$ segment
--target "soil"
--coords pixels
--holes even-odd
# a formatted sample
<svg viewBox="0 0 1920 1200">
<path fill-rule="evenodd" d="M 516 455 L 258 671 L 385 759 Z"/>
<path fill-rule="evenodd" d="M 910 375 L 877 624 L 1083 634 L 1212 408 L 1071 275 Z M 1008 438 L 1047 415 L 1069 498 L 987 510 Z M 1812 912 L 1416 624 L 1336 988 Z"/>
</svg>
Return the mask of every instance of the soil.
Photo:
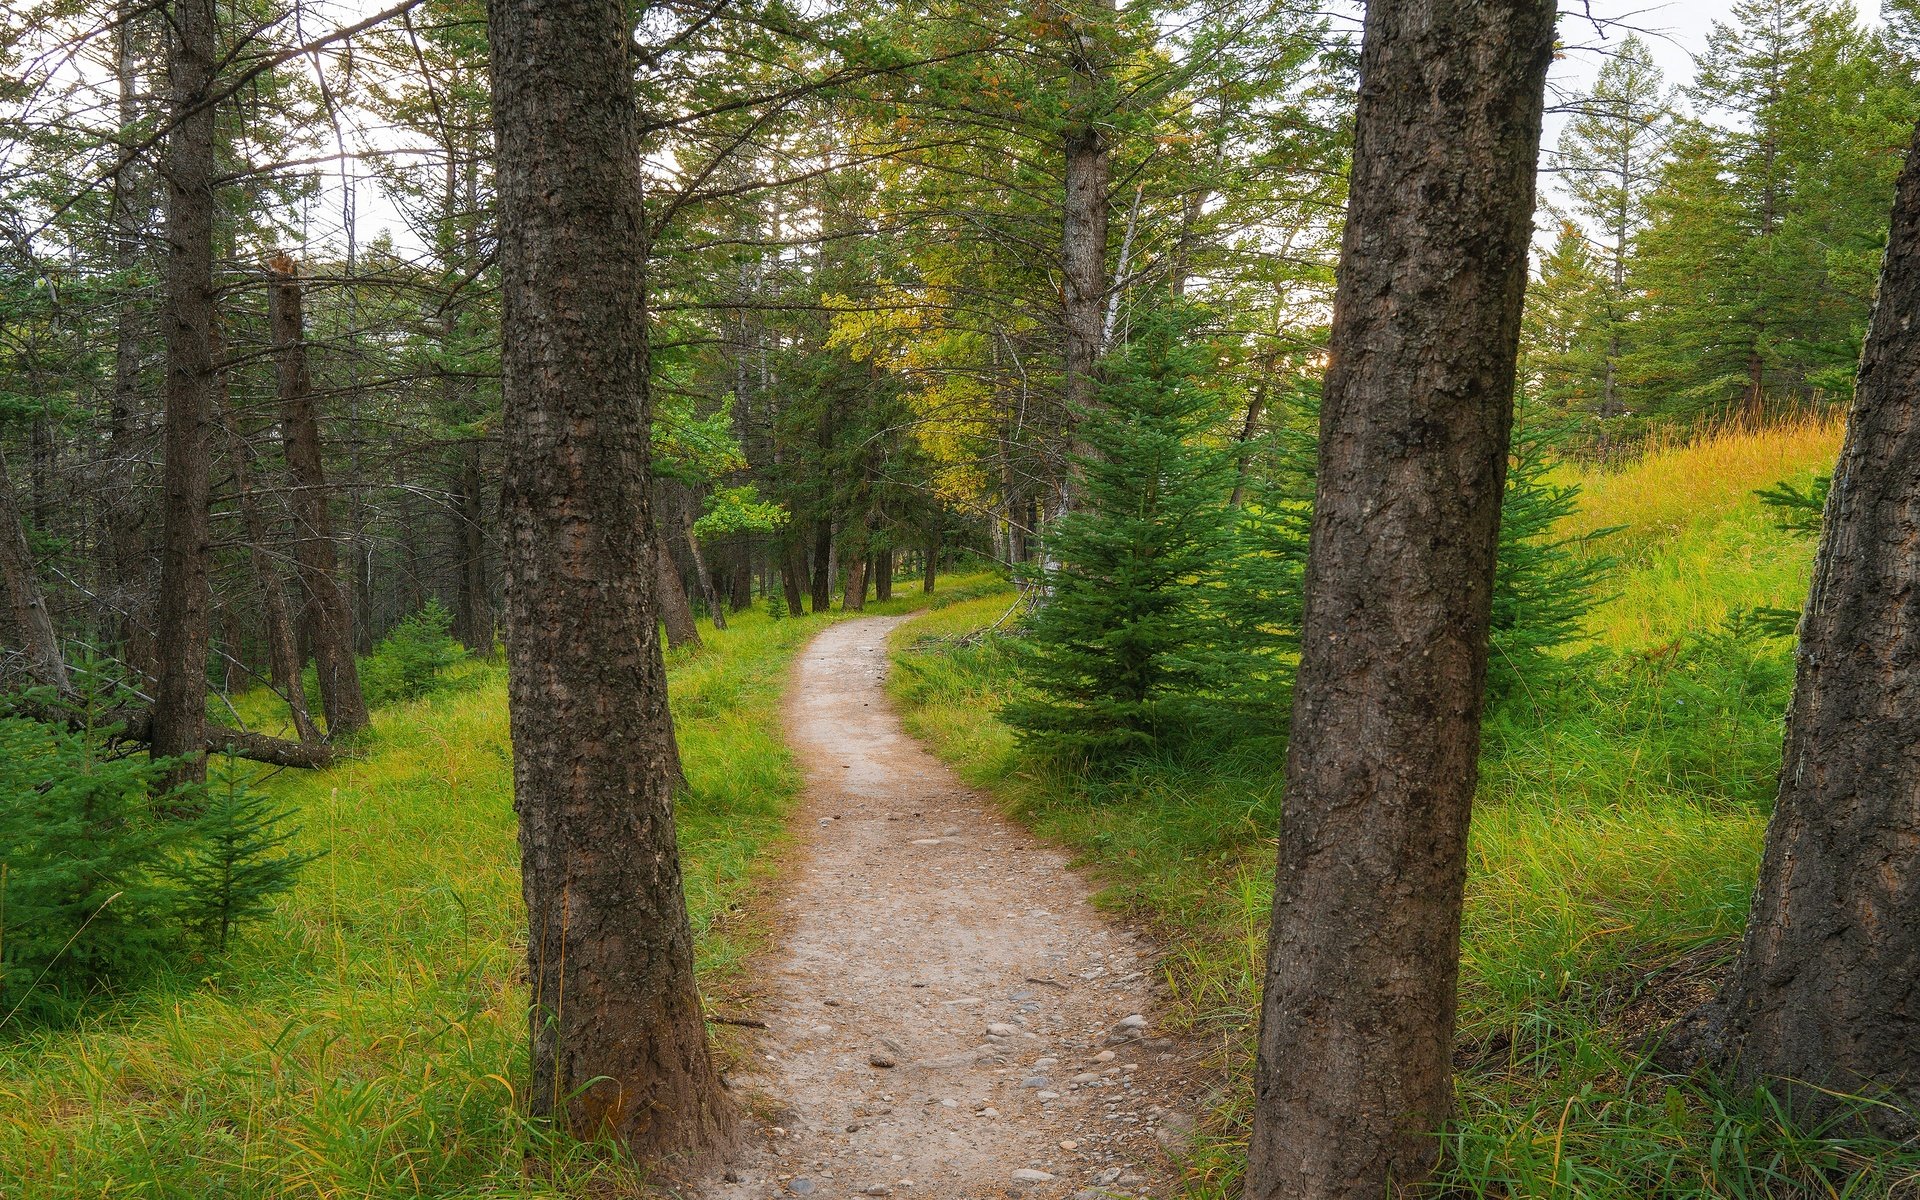
<svg viewBox="0 0 1920 1200">
<path fill-rule="evenodd" d="M 903 617 L 846 620 L 825 631 L 802 653 L 787 691 L 786 726 L 807 782 L 798 851 L 779 898 L 786 935 L 760 966 L 762 998 L 750 1015 L 766 1023 L 728 1082 L 753 1116 L 728 1177 L 704 1190 L 709 1200 L 881 1196 L 968 1200 L 987 1197 L 1167 1197 L 1177 1172 L 1172 1161 L 1192 1127 L 1193 1070 L 1178 1044 L 1160 1034 L 1153 1010 L 1155 947 L 1090 904 L 1092 889 L 1063 854 L 1007 820 L 904 732 L 884 696 L 888 634 Z"/>
</svg>

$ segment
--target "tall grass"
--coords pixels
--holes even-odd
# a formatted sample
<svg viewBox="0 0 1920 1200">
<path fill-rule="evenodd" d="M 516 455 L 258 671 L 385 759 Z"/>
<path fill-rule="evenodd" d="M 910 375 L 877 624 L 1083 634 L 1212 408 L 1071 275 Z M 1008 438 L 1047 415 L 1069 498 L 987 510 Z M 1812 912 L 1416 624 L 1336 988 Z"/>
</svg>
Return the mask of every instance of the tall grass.
<svg viewBox="0 0 1920 1200">
<path fill-rule="evenodd" d="M 580 1197 L 636 1194 L 640 1181 L 611 1149 L 553 1138 L 523 1119 L 515 1097 L 526 1075 L 521 910 L 503 668 L 475 662 L 458 667 L 457 687 L 376 712 L 373 731 L 353 758 L 324 773 L 281 772 L 263 785 L 298 809 L 303 847 L 325 853 L 270 918 L 223 958 L 186 960 L 156 988 L 98 1005 L 79 1025 L 38 1030 L 0 1047 L 0 1197 L 194 1198 Z M 780 735 L 779 688 L 794 651 L 830 618 L 779 619 L 743 612 L 697 656 L 672 655 L 669 682 L 690 789 L 679 806 L 679 832 L 702 987 L 711 1004 L 725 1004 L 766 931 L 752 898 L 776 862 L 799 779 Z"/>
<path fill-rule="evenodd" d="M 1685 441 L 1654 442 L 1642 457 L 1623 467 L 1564 468 L 1556 478 L 1582 488 L 1580 509 L 1568 522 L 1568 533 L 1583 534 L 1607 527 L 1617 530 L 1595 546 L 1623 560 L 1590 627 L 1597 642 L 1610 648 L 1643 650 L 1668 643 L 1684 633 L 1715 628 L 1734 610 L 1757 607 L 1798 608 L 1803 601 L 1813 548 L 1810 540 L 1781 537 L 1773 516 L 1753 493 L 1782 480 L 1803 487 L 1815 476 L 1832 472 L 1843 431 L 1839 414 L 1810 414 L 1759 429 L 1732 426 L 1710 430 Z"/>
<path fill-rule="evenodd" d="M 1472 838 L 1462 965 L 1457 1118 L 1447 1131 L 1439 1194 L 1485 1197 L 1685 1197 L 1894 1196 L 1920 1188 L 1920 1150 L 1797 1126 L 1762 1093 L 1728 1094 L 1704 1080 L 1665 1077 L 1647 1067 L 1641 1042 L 1709 993 L 1744 923 L 1776 769 L 1792 663 L 1788 644 L 1726 627 L 1725 613 L 1756 603 L 1799 604 L 1811 548 L 1777 529 L 1750 492 L 1830 468 L 1839 427 L 1811 419 L 1770 433 L 1721 432 L 1692 445 L 1660 447 L 1626 470 L 1577 476 L 1590 489 L 1576 527 L 1627 526 L 1613 550 L 1627 557 L 1615 596 L 1590 629 L 1603 647 L 1517 689 L 1489 717 Z M 1261 982 L 1280 798 L 1281 729 L 1247 730 L 1143 761 L 1118 777 L 1096 779 L 1023 757 L 993 710 L 1019 687 L 1011 655 L 993 639 L 961 639 L 1003 613 L 1005 598 L 985 597 L 909 623 L 896 636 L 893 689 L 909 727 L 1036 829 L 1073 848 L 1102 884 L 1100 899 L 1159 929 L 1175 1018 L 1213 1050 L 1212 1112 L 1187 1167 L 1192 1197 L 1232 1197 L 1238 1184 L 1249 1112 L 1252 1026 Z M 1692 561 L 1699 594 L 1682 602 L 1661 595 L 1680 558 Z"/>
</svg>

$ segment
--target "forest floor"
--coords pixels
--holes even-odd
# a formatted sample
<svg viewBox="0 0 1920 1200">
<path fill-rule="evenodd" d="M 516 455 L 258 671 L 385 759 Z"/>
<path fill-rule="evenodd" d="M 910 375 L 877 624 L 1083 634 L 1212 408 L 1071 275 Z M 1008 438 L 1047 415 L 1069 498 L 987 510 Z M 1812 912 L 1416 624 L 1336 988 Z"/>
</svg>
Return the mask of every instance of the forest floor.
<svg viewBox="0 0 1920 1200">
<path fill-rule="evenodd" d="M 1041 1197 L 1165 1196 L 1171 1183 L 1167 1150 L 1185 1143 L 1196 1089 L 1181 1047 L 1154 1028 L 1156 948 L 1092 907 L 1089 888 L 1061 852 L 1009 821 L 904 732 L 884 693 L 889 635 L 903 617 L 848 620 L 820 633 L 802 654 L 787 689 L 786 726 L 806 778 L 798 838 L 778 904 L 784 935 L 757 972 L 768 994 L 752 1013 L 769 1027 L 730 1081 L 747 1087 L 758 1116 L 737 1170 L 712 1194 L 734 1200 L 781 1196 L 923 1195 L 958 1200 L 1013 1193 Z"/>
</svg>

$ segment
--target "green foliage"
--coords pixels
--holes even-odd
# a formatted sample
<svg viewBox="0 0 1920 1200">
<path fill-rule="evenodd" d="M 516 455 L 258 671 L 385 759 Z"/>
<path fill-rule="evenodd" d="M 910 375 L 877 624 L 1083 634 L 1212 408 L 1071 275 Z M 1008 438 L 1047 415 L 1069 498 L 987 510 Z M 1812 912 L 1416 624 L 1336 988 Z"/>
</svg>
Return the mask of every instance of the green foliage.
<svg viewBox="0 0 1920 1200">
<path fill-rule="evenodd" d="M 119 991 L 164 972 L 191 933 L 215 951 L 226 951 L 234 926 L 262 917 L 314 856 L 289 851 L 284 807 L 229 775 L 220 788 L 187 787 L 156 795 L 159 781 L 171 764 L 121 747 L 113 739 L 119 727 L 88 720 L 96 701 L 85 695 L 75 702 L 76 727 L 0 715 L 0 1027 L 68 1017 L 94 996 Z"/>
<path fill-rule="evenodd" d="M 300 831 L 290 824 L 290 811 L 267 794 L 248 787 L 230 770 L 211 787 L 203 808 L 193 824 L 193 839 L 167 867 L 167 875 L 178 890 L 178 908 L 184 925 L 214 951 L 226 951 L 233 928 L 240 923 L 259 920 L 270 912 L 275 898 L 292 889 L 302 868 L 320 856 L 317 852 L 300 852 L 290 848 Z"/>
<path fill-rule="evenodd" d="M 467 651 L 451 635 L 452 616 L 437 599 L 429 599 L 424 609 L 402 620 L 359 666 L 363 693 L 370 708 L 420 698 L 443 686 L 443 671 L 467 658 Z"/>
<path fill-rule="evenodd" d="M 1791 481 L 1782 481 L 1754 492 L 1763 503 L 1775 511 L 1777 524 L 1783 531 L 1816 536 L 1822 528 L 1825 509 L 1832 485 L 1832 473 L 1816 476 L 1804 489 L 1796 487 Z"/>
<path fill-rule="evenodd" d="M 79 732 L 22 718 L 0 717 L 0 1026 L 61 1015 L 100 990 L 147 976 L 162 967 L 178 933 L 167 919 L 176 904 L 164 867 L 193 828 L 159 811 L 149 795 L 169 764 L 150 762 L 144 755 L 113 757 L 104 752 L 104 733 Z M 189 804 L 191 797 L 178 794 L 162 804 Z"/>
<path fill-rule="evenodd" d="M 786 511 L 780 504 L 761 500 L 756 486 L 749 484 L 737 487 L 718 487 L 708 496 L 705 513 L 693 523 L 694 532 L 701 538 L 719 538 L 751 534 L 771 534 L 786 523 Z"/>
<path fill-rule="evenodd" d="M 1185 317 L 1165 313 L 1140 322 L 1133 341 L 1108 361 L 1096 410 L 1081 416 L 1080 435 L 1087 445 L 1076 508 L 1049 531 L 1047 553 L 1056 564 L 1036 581 L 1049 592 L 1027 623 L 1024 658 L 1032 694 L 1009 704 L 1005 717 L 1037 747 L 1104 758 L 1140 749 L 1199 720 L 1206 698 L 1219 690 L 1224 674 L 1212 604 L 1220 564 L 1230 545 L 1232 517 L 1226 503 L 1231 466 L 1228 454 L 1201 441 L 1219 417 L 1220 397 L 1209 381 L 1216 352 Z"/>
<path fill-rule="evenodd" d="M 1567 666 L 1566 650 L 1584 639 L 1583 624 L 1616 560 L 1595 550 L 1594 543 L 1611 531 L 1606 529 L 1572 536 L 1558 532 L 1578 507 L 1579 487 L 1551 481 L 1551 454 L 1558 440 L 1553 433 L 1528 427 L 1517 432 L 1504 495 L 1492 601 L 1488 688 L 1495 700 Z"/>
</svg>

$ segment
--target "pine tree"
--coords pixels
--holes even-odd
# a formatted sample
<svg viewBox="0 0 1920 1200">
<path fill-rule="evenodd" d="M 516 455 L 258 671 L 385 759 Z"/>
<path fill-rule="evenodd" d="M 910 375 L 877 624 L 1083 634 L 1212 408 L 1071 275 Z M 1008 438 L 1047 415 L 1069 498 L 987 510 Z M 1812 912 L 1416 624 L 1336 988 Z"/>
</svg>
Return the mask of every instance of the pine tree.
<svg viewBox="0 0 1920 1200">
<path fill-rule="evenodd" d="M 1776 405 L 1845 397 L 1865 326 L 1900 149 L 1920 99 L 1911 70 L 1879 39 L 1854 26 L 1851 8 L 1824 0 L 1746 0 L 1734 9 L 1734 24 L 1717 23 L 1691 97 L 1703 118 L 1684 127 L 1650 208 L 1651 218 L 1631 279 L 1643 292 L 1644 323 L 1629 371 L 1637 407 L 1650 413 L 1682 417 L 1738 410 L 1750 421 Z"/>
<path fill-rule="evenodd" d="M 1621 341 L 1610 282 L 1595 261 L 1587 236 L 1571 222 L 1563 222 L 1558 236 L 1540 262 L 1538 273 L 1529 286 L 1523 318 L 1519 379 L 1522 392 L 1533 403 L 1558 412 L 1591 411 L 1603 416 L 1612 415 L 1607 390 L 1613 379 L 1611 355 Z"/>
<path fill-rule="evenodd" d="M 169 874 L 178 889 L 178 909 L 182 924 L 216 951 L 225 951 L 235 925 L 261 918 L 270 911 L 274 899 L 294 886 L 301 869 L 321 855 L 291 849 L 299 829 L 289 825 L 290 813 L 228 772 L 225 778 L 210 785 L 205 809 L 194 822 L 193 839 L 184 854 L 170 866 Z"/>
<path fill-rule="evenodd" d="M 1599 343 L 1598 375 L 1589 390 L 1597 394 L 1596 411 L 1603 418 L 1619 416 L 1623 408 L 1619 376 L 1632 310 L 1628 281 L 1637 239 L 1649 219 L 1648 201 L 1671 135 L 1672 101 L 1646 42 L 1630 35 L 1598 74 L 1592 93 L 1581 103 L 1579 113 L 1562 134 L 1555 167 L 1569 196 L 1571 213 L 1581 222 L 1592 246 L 1593 269 L 1605 280 L 1599 293 L 1594 334 Z"/>
<path fill-rule="evenodd" d="M 1027 623 L 1025 677 L 1033 694 L 1008 705 L 1004 715 L 1033 746 L 1105 759 L 1149 746 L 1190 725 L 1202 700 L 1219 690 L 1223 676 L 1213 604 L 1220 564 L 1230 544 L 1232 460 L 1226 450 L 1205 440 L 1221 416 L 1221 399 L 1211 379 L 1217 355 L 1189 311 L 1174 310 L 1135 318 L 1133 341 L 1108 359 L 1095 408 L 1083 414 L 1080 429 L 1089 451 L 1078 463 L 1084 480 L 1080 507 L 1055 523 L 1047 536 L 1048 557 L 1059 565 L 1042 580 L 1052 594 Z"/>
</svg>

